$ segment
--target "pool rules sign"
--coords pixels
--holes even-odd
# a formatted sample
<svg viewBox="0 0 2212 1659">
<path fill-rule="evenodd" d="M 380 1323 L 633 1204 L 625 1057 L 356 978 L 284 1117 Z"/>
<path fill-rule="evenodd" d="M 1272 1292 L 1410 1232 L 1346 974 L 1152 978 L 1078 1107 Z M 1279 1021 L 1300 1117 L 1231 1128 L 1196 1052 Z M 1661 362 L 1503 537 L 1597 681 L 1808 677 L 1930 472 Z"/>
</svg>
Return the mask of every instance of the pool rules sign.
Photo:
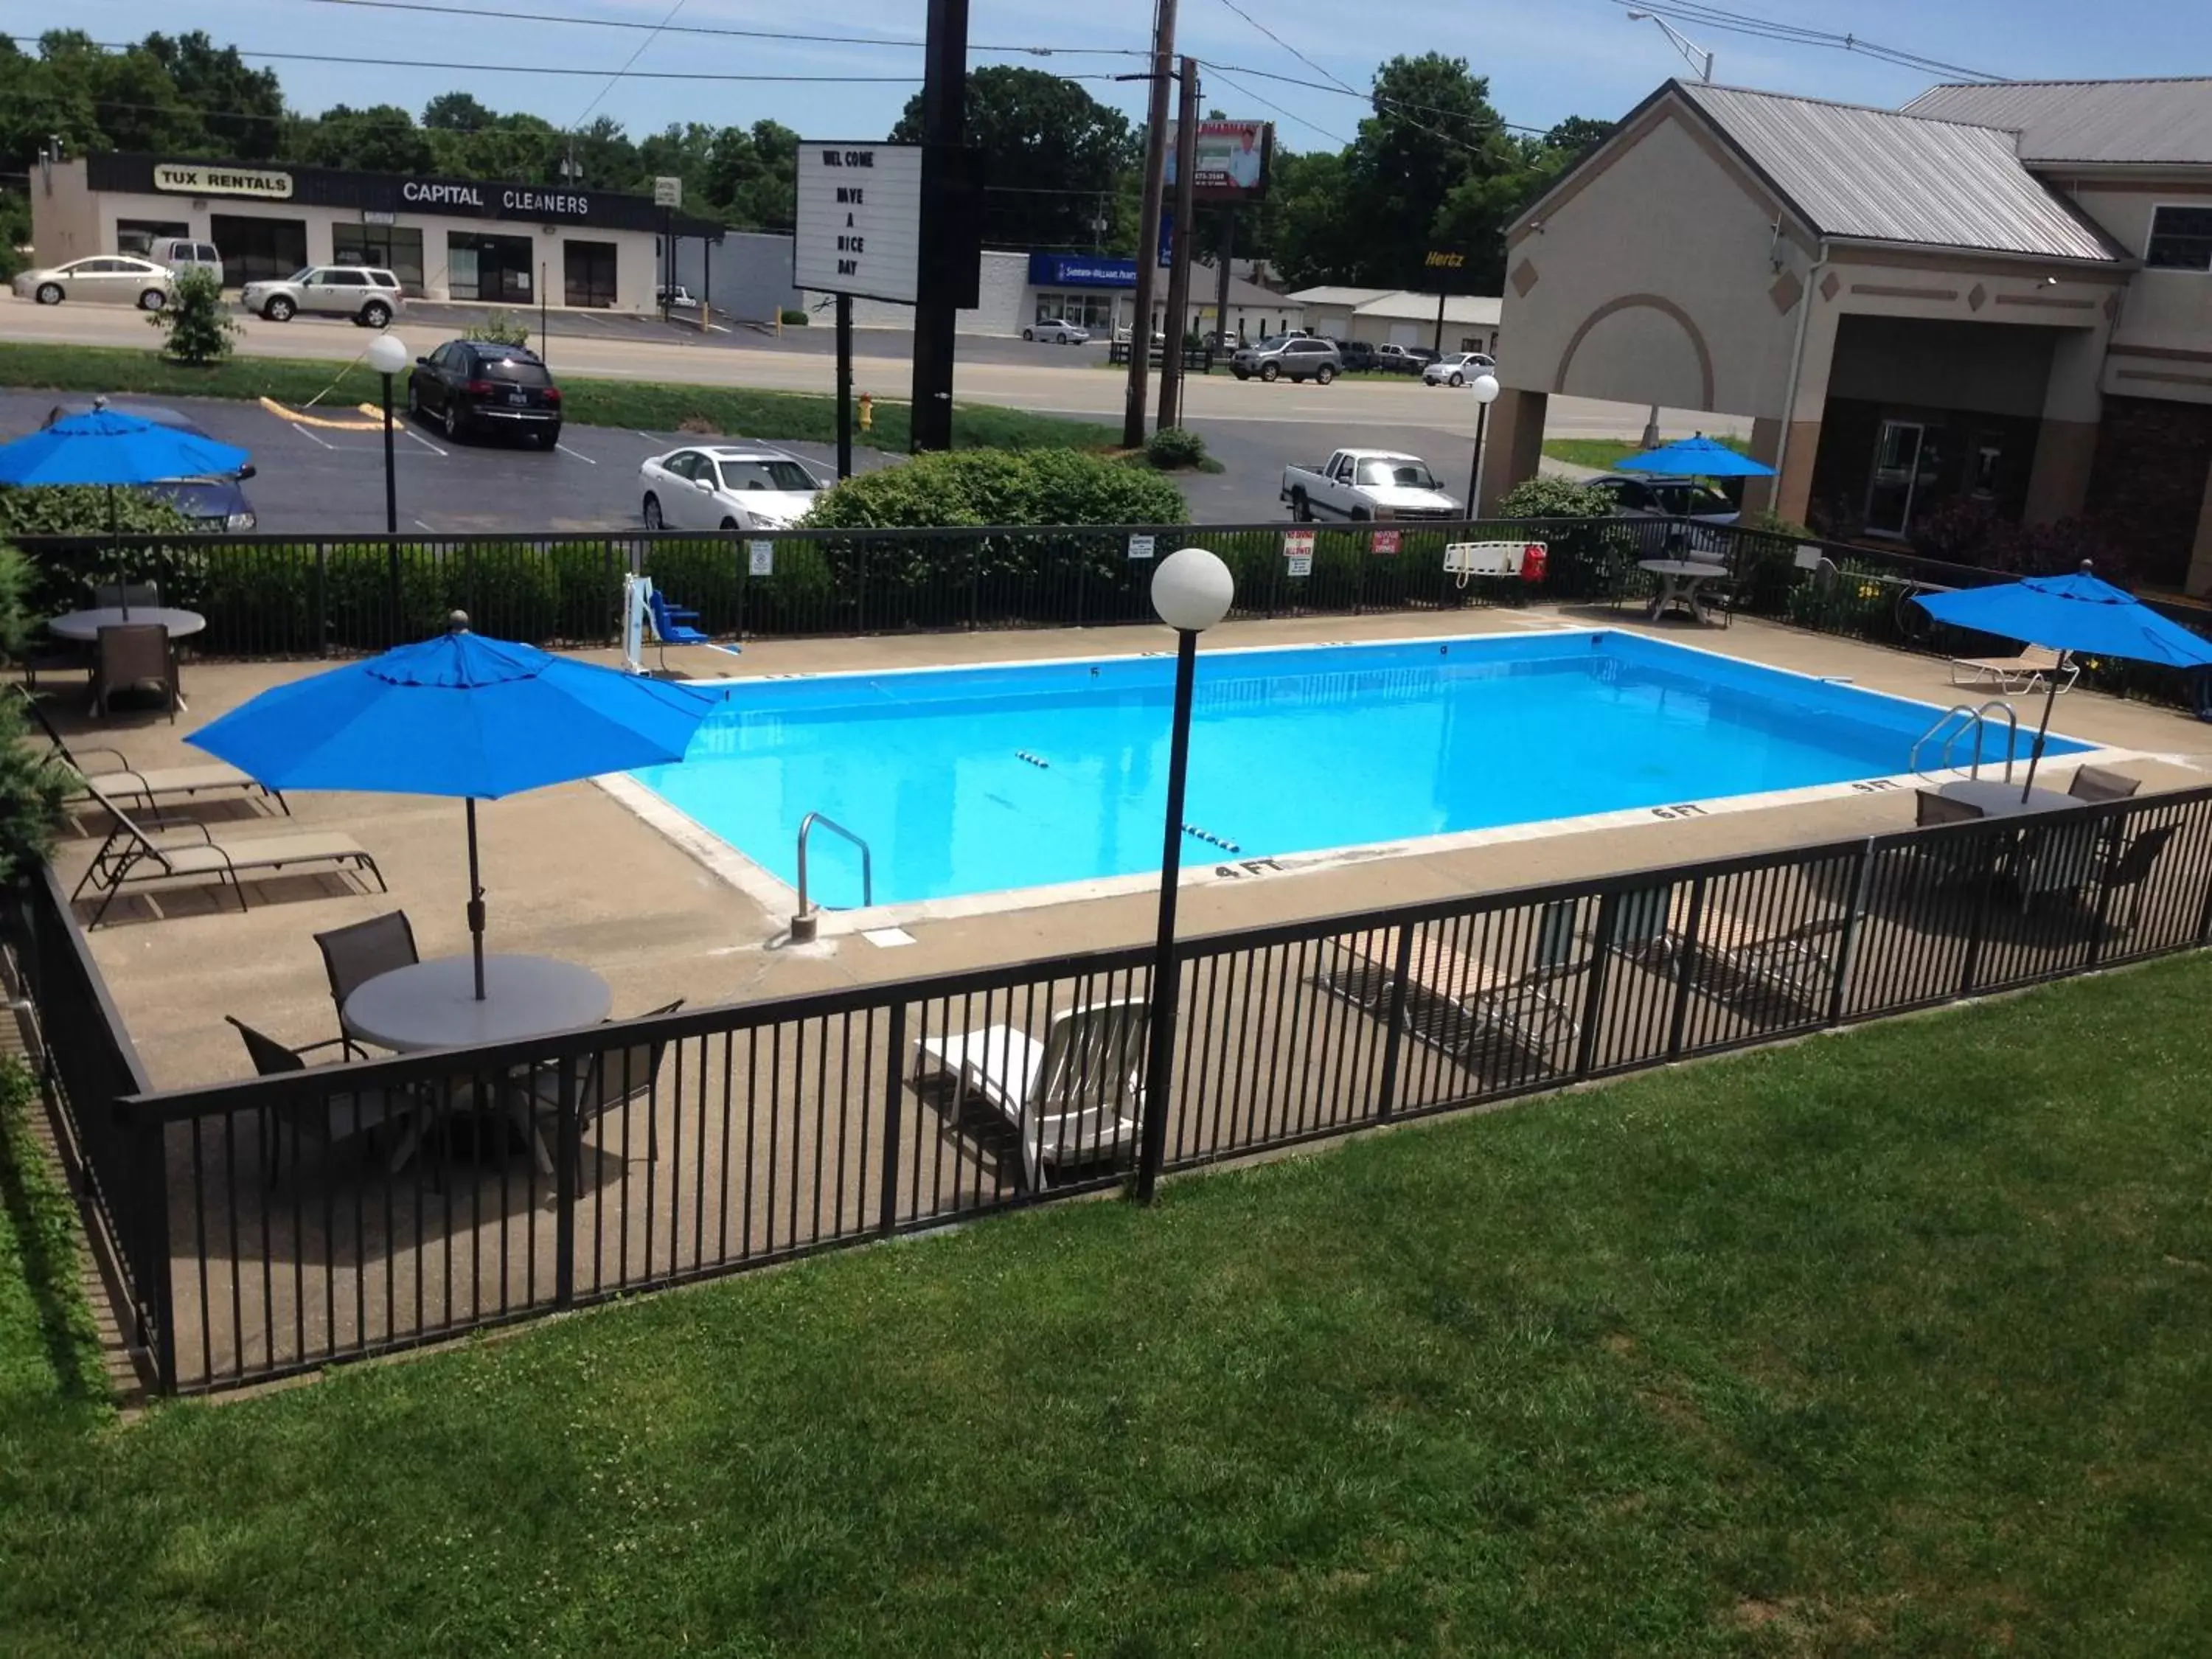
<svg viewBox="0 0 2212 1659">
<path fill-rule="evenodd" d="M 923 149 L 919 146 L 810 140 L 801 143 L 797 161 L 793 283 L 801 289 L 913 304 L 917 297 L 921 212 Z"/>
</svg>

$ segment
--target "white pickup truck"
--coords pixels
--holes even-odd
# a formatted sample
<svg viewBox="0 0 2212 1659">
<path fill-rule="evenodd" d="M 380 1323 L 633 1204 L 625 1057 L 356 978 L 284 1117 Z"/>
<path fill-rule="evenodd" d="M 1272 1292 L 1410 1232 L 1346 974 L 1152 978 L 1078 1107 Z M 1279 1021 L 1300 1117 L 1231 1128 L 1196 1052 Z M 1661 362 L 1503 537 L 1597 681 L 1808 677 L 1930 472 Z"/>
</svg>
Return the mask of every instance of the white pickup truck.
<svg viewBox="0 0 2212 1659">
<path fill-rule="evenodd" d="M 1279 497 L 1288 504 L 1293 519 L 1303 523 L 1323 517 L 1351 520 L 1455 520 L 1464 516 L 1461 501 L 1444 489 L 1424 460 L 1412 454 L 1374 449 L 1340 448 L 1321 467 L 1288 466 L 1283 473 Z"/>
</svg>

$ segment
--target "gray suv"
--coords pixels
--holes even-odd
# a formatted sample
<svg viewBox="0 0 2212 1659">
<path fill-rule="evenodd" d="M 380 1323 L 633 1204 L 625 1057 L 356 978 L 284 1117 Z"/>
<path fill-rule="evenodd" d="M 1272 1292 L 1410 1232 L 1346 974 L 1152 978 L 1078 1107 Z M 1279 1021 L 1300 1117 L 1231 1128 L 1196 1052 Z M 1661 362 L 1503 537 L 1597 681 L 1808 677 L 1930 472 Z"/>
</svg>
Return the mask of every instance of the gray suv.
<svg viewBox="0 0 2212 1659">
<path fill-rule="evenodd" d="M 286 322 L 301 313 L 349 318 L 362 326 L 381 330 L 388 325 L 403 303 L 398 277 L 388 269 L 354 266 L 315 266 L 305 268 L 282 281 L 254 281 L 243 285 L 240 302 L 246 310 L 276 322 Z"/>
<path fill-rule="evenodd" d="M 1297 382 L 1310 379 L 1319 385 L 1327 385 L 1344 370 L 1341 356 L 1334 344 L 1326 338 L 1288 334 L 1262 340 L 1256 344 L 1238 349 L 1231 362 L 1231 372 L 1239 381 L 1256 376 L 1267 383 L 1285 378 Z"/>
</svg>

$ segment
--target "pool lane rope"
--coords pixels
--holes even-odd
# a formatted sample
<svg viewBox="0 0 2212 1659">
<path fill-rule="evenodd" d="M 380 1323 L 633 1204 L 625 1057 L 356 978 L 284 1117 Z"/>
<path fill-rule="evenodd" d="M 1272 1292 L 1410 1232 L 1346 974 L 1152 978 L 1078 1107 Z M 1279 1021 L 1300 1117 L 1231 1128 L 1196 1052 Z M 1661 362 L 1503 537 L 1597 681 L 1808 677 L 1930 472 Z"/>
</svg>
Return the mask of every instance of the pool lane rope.
<svg viewBox="0 0 2212 1659">
<path fill-rule="evenodd" d="M 1031 752 L 1024 750 L 1016 750 L 1015 755 L 1018 759 L 1042 769 L 1049 769 L 1049 762 Z"/>
<path fill-rule="evenodd" d="M 1241 846 L 1194 824 L 1185 823 L 1181 827 L 1183 834 L 1208 845 L 1215 847 L 1233 854 L 1241 853 Z"/>
</svg>

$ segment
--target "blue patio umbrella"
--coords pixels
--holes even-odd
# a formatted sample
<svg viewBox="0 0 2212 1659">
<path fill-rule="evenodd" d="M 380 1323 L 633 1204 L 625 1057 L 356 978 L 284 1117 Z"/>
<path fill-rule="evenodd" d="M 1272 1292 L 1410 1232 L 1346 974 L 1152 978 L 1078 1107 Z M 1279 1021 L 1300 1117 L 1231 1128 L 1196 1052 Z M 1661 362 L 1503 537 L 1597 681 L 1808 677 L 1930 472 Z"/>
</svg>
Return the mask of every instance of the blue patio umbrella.
<svg viewBox="0 0 2212 1659">
<path fill-rule="evenodd" d="M 1774 469 L 1723 444 L 1701 434 L 1627 457 L 1618 464 L 1617 470 L 1621 471 L 1685 477 L 1773 477 Z"/>
<path fill-rule="evenodd" d="M 59 419 L 44 428 L 0 446 L 0 484 L 21 487 L 92 486 L 107 489 L 111 536 L 116 532 L 115 489 L 201 476 L 237 474 L 246 469 L 251 457 L 246 450 L 96 404 L 93 410 Z M 124 614 L 129 616 L 126 592 Z"/>
<path fill-rule="evenodd" d="M 2183 669 L 2212 667 L 2212 641 L 2151 610 L 2125 592 L 2096 577 L 2086 560 L 2077 572 L 1980 587 L 1916 595 L 1916 602 L 1938 621 L 2056 651 L 2062 666 L 2069 655 L 2113 656 Z M 2056 670 L 2050 675 L 2045 710 L 2033 746 L 2023 802 L 2045 747 L 2060 676 Z"/>
<path fill-rule="evenodd" d="M 470 633 L 459 612 L 452 629 L 441 636 L 267 690 L 187 739 L 274 789 L 325 789 L 458 796 L 466 799 L 471 896 L 468 909 L 478 999 L 482 1000 L 484 915 L 477 842 L 476 802 L 565 781 L 681 760 L 701 720 L 721 704 L 722 694 L 633 675 Z"/>
</svg>

